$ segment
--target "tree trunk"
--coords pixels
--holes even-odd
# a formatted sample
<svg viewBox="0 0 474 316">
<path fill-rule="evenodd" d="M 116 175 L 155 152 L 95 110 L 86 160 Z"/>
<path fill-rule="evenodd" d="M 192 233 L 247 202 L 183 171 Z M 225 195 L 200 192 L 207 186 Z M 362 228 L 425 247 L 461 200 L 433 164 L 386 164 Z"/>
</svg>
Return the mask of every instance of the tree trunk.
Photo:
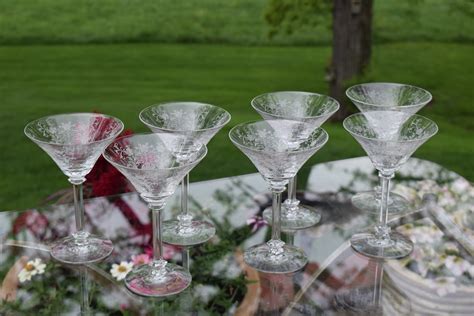
<svg viewBox="0 0 474 316">
<path fill-rule="evenodd" d="M 349 114 L 348 101 L 345 95 L 345 89 L 344 82 L 362 73 L 365 68 L 369 63 L 371 55 L 372 14 L 373 0 L 333 0 L 333 43 L 332 58 L 330 74 L 330 94 L 341 103 L 341 108 L 335 116 L 335 120 L 341 120 Z"/>
</svg>

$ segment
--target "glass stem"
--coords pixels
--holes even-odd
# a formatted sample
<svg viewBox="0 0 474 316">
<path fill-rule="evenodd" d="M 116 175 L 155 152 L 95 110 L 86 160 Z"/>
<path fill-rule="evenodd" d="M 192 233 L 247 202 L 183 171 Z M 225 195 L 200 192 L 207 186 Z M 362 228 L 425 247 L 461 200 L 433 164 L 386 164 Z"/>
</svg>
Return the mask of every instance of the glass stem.
<svg viewBox="0 0 474 316">
<path fill-rule="evenodd" d="M 89 315 L 89 291 L 88 278 L 87 271 L 85 266 L 84 266 L 80 268 L 81 291 L 81 311 L 80 315 Z"/>
<path fill-rule="evenodd" d="M 284 247 L 285 243 L 281 239 L 281 193 L 285 190 L 285 186 L 278 182 L 277 186 L 272 187 L 273 200 L 272 207 L 272 232 L 271 239 L 267 243 L 270 253 L 269 260 L 276 262 L 282 260 L 284 252 Z"/>
<path fill-rule="evenodd" d="M 190 254 L 189 247 L 183 247 L 182 252 L 182 262 L 183 268 L 185 268 L 188 272 L 189 270 L 189 259 Z"/>
<path fill-rule="evenodd" d="M 181 183 L 181 212 L 178 216 L 178 222 L 181 227 L 188 230 L 192 223 L 192 219 L 193 219 L 192 215 L 188 214 L 188 202 L 189 180 L 189 174 L 186 174 Z"/>
<path fill-rule="evenodd" d="M 375 306 L 381 306 L 382 291 L 383 281 L 383 262 L 378 262 L 376 263 L 375 270 L 374 291 L 373 298 L 373 302 Z"/>
<path fill-rule="evenodd" d="M 389 196 L 390 180 L 394 177 L 393 173 L 387 174 L 382 173 L 384 172 L 379 172 L 379 175 L 381 183 L 381 200 L 380 207 L 379 222 L 376 228 L 375 235 L 381 245 L 390 243 L 390 228 L 387 224 L 388 220 L 388 202 Z"/>
<path fill-rule="evenodd" d="M 286 231 L 287 239 L 287 244 L 290 245 L 294 246 L 294 241 L 295 231 L 288 231 L 287 233 Z"/>
<path fill-rule="evenodd" d="M 181 188 L 181 214 L 186 215 L 188 212 L 188 202 L 189 178 L 189 174 L 185 174 L 187 175 L 183 178 Z"/>
<path fill-rule="evenodd" d="M 83 193 L 83 189 L 82 185 L 86 178 L 69 178 L 69 182 L 73 185 L 74 205 L 75 212 L 76 230 L 72 235 L 75 240 L 74 241 L 77 246 L 83 246 L 88 243 L 88 239 L 89 233 L 84 230 L 84 212 Z"/>
<path fill-rule="evenodd" d="M 284 201 L 285 211 L 286 211 L 284 215 L 287 218 L 292 218 L 298 216 L 297 209 L 298 209 L 299 201 L 298 201 L 296 196 L 297 192 L 297 176 L 295 175 L 294 177 L 289 180 L 288 187 L 288 198 Z"/>
<path fill-rule="evenodd" d="M 80 184 L 73 184 L 74 198 L 75 216 L 76 224 L 76 228 L 77 232 L 79 232 L 83 231 L 84 225 L 84 217 L 83 198 L 83 194 L 82 183 L 78 183 Z"/>
<path fill-rule="evenodd" d="M 153 261 L 163 261 L 163 254 L 162 235 L 162 231 L 161 229 L 162 225 L 162 221 L 161 210 L 163 209 L 164 205 L 162 206 L 151 206 L 152 214 L 152 218 L 153 240 Z"/>
<path fill-rule="evenodd" d="M 281 191 L 279 191 L 273 190 L 272 214 L 272 235 L 271 239 L 274 240 L 280 240 L 281 238 Z"/>
<path fill-rule="evenodd" d="M 296 193 L 297 195 L 297 175 L 294 176 L 294 177 L 290 179 L 288 186 L 288 197 L 292 202 L 297 200 Z"/>
</svg>

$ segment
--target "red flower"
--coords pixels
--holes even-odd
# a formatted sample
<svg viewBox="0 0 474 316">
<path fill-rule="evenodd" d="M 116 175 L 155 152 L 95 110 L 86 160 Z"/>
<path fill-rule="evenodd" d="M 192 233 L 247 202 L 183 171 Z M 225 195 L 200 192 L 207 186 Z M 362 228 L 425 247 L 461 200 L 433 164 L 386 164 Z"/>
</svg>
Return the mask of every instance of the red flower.
<svg viewBox="0 0 474 316">
<path fill-rule="evenodd" d="M 112 195 L 131 191 L 131 188 L 126 178 L 114 167 L 109 163 L 101 156 L 96 163 L 94 167 L 91 171 L 86 177 L 87 180 L 86 184 L 91 188 L 89 197 L 95 197 Z M 124 136 L 133 134 L 133 131 L 126 129 L 120 136 Z"/>
</svg>

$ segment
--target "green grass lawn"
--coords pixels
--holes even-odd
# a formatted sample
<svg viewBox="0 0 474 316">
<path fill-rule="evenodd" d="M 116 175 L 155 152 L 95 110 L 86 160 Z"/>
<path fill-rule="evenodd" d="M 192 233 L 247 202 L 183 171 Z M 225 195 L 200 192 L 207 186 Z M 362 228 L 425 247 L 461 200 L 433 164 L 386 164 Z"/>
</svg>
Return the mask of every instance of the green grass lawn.
<svg viewBox="0 0 474 316">
<path fill-rule="evenodd" d="M 0 43 L 20 44 L 43 43 L 100 43 L 123 42 L 188 42 L 211 43 L 256 44 L 326 44 L 330 42 L 329 22 L 300 28 L 291 35 L 284 33 L 270 40 L 264 16 L 269 0 L 188 0 L 184 1 L 168 0 L 35 0 L 0 0 Z M 379 42 L 394 41 L 457 41 L 474 42 L 474 25 L 472 17 L 474 6 L 459 7 L 459 4 L 467 3 L 471 0 L 425 0 L 421 1 L 403 0 L 374 0 L 374 39 Z"/>
<path fill-rule="evenodd" d="M 255 168 L 227 139 L 228 130 L 237 123 L 259 118 L 249 105 L 250 98 L 260 93 L 278 90 L 305 90 L 327 93 L 323 70 L 330 56 L 330 49 L 326 47 L 252 47 L 216 45 L 150 44 L 106 45 L 11 46 L 0 48 L 0 131 L 2 138 L 0 145 L 1 172 L 0 183 L 0 209 L 22 209 L 34 206 L 43 198 L 68 185 L 66 178 L 46 154 L 23 135 L 23 127 L 29 121 L 44 115 L 67 112 L 96 110 L 122 118 L 127 127 L 137 132 L 147 131 L 138 120 L 138 113 L 144 107 L 157 102 L 175 100 L 194 100 L 212 103 L 226 108 L 233 116 L 232 122 L 210 142 L 208 156 L 192 173 L 192 181 L 255 172 Z M 466 44 L 426 43 L 396 43 L 375 46 L 372 66 L 366 77 L 359 81 L 371 80 L 403 82 L 425 87 L 435 95 L 433 105 L 422 110 L 421 114 L 433 118 L 440 126 L 440 132 L 417 152 L 415 156 L 435 161 L 474 180 L 473 97 L 473 66 L 474 46 Z M 362 149 L 342 128 L 341 123 L 324 125 L 330 135 L 330 142 L 308 162 L 313 163 L 364 155 Z"/>
</svg>

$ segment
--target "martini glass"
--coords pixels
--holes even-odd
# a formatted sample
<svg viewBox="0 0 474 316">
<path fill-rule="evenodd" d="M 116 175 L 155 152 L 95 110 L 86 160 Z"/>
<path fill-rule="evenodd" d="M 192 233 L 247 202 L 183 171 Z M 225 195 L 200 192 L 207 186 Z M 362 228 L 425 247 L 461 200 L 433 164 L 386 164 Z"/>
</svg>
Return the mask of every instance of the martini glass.
<svg viewBox="0 0 474 316">
<path fill-rule="evenodd" d="M 417 112 L 432 100 L 432 95 L 427 91 L 421 88 L 405 84 L 391 83 L 367 83 L 355 85 L 349 88 L 345 93 L 361 112 L 372 111 L 398 111 L 413 115 Z M 352 202 L 357 208 L 374 213 L 378 213 L 381 201 L 381 190 L 380 186 L 376 186 L 372 191 L 361 192 L 353 196 Z M 406 211 L 410 208 L 410 203 L 402 196 L 395 193 L 391 192 L 388 204 L 388 209 L 389 213 L 394 214 Z"/>
<path fill-rule="evenodd" d="M 307 137 L 307 134 L 320 126 L 339 109 L 339 103 L 334 99 L 328 96 L 314 93 L 291 91 L 282 91 L 263 94 L 256 97 L 251 101 L 252 106 L 265 120 L 274 119 L 282 119 L 298 121 L 306 123 L 308 127 L 308 131 L 303 131 L 301 137 Z M 316 209 L 301 205 L 299 200 L 296 197 L 297 190 L 296 175 L 289 181 L 288 188 L 288 198 L 283 202 L 281 216 L 281 226 L 284 231 L 303 229 L 316 225 L 321 220 L 321 212 Z M 271 222 L 272 209 L 269 207 L 263 211 L 263 216 L 267 222 Z"/>
<path fill-rule="evenodd" d="M 155 133 L 163 133 L 173 135 L 176 144 L 175 148 L 177 156 L 184 161 L 199 151 L 202 146 L 207 144 L 220 129 L 229 122 L 231 117 L 229 113 L 223 109 L 213 105 L 195 102 L 173 102 L 153 105 L 141 111 L 139 116 L 141 121 L 146 125 Z M 181 211 L 176 220 L 165 221 L 163 229 L 163 240 L 167 243 L 182 246 L 190 246 L 200 244 L 205 242 L 215 235 L 215 228 L 213 224 L 203 220 L 194 220 L 192 215 L 188 213 L 188 197 L 189 175 L 187 173 L 182 182 L 181 201 Z"/>
<path fill-rule="evenodd" d="M 166 135 L 152 134 L 137 134 L 119 138 L 107 147 L 103 154 L 104 158 L 119 170 L 133 185 L 140 194 L 141 198 L 147 203 L 152 213 L 153 237 L 153 259 L 151 263 L 136 267 L 125 277 L 125 284 L 130 291 L 143 296 L 161 297 L 176 294 L 187 288 L 191 281 L 191 276 L 187 270 L 177 265 L 169 263 L 163 259 L 162 234 L 162 218 L 161 213 L 168 197 L 172 195 L 182 178 L 203 159 L 207 152 L 207 148 L 203 146 L 185 161 L 181 160 L 176 154 L 175 142 Z"/>
<path fill-rule="evenodd" d="M 271 273 L 285 273 L 297 271 L 304 267 L 307 262 L 307 258 L 302 249 L 284 243 L 281 239 L 281 224 L 280 220 L 281 202 L 281 195 L 290 179 L 294 177 L 303 164 L 327 142 L 328 134 L 321 128 L 315 129 L 304 139 L 298 131 L 310 129 L 307 124 L 296 121 L 286 120 L 267 120 L 263 121 L 244 123 L 236 126 L 230 131 L 229 136 L 232 142 L 251 160 L 268 184 L 273 194 L 272 234 L 270 240 L 265 243 L 251 247 L 245 251 L 244 259 L 247 264 L 259 271 Z"/>
<path fill-rule="evenodd" d="M 429 119 L 419 115 L 395 111 L 370 111 L 368 112 L 354 114 L 346 118 L 343 123 L 344 128 L 355 138 L 367 153 L 373 164 L 378 171 L 381 182 L 382 196 L 379 213 L 379 220 L 373 233 L 355 234 L 351 239 L 351 246 L 358 252 L 369 257 L 384 258 L 401 258 L 409 255 L 413 248 L 412 242 L 404 236 L 396 232 L 392 232 L 387 224 L 388 218 L 388 205 L 390 181 L 401 165 L 406 162 L 413 153 L 425 142 L 437 133 L 438 129 L 437 125 Z"/>
<path fill-rule="evenodd" d="M 58 261 L 69 264 L 85 264 L 100 261 L 112 253 L 113 246 L 110 240 L 91 234 L 84 230 L 84 211 L 82 185 L 85 180 L 85 176 L 90 172 L 103 150 L 123 129 L 124 125 L 119 119 L 101 114 L 91 113 L 74 113 L 49 116 L 38 119 L 27 124 L 24 130 L 25 134 L 49 155 L 67 177 L 69 181 L 73 186 L 76 227 L 76 232 L 53 243 L 50 250 L 51 256 Z"/>
</svg>

